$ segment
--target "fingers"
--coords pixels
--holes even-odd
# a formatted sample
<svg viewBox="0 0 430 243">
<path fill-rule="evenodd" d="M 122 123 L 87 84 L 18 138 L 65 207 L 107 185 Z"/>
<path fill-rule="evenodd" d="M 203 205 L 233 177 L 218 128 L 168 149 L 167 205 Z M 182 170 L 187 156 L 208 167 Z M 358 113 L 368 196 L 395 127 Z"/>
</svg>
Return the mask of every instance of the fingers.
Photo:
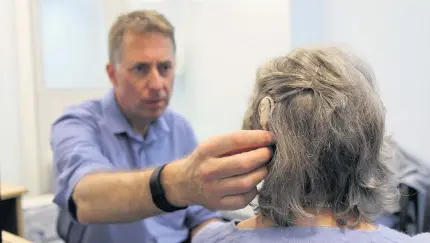
<svg viewBox="0 0 430 243">
<path fill-rule="evenodd" d="M 237 195 L 232 195 L 224 197 L 220 200 L 220 205 L 222 208 L 222 210 L 234 210 L 241 209 L 245 207 L 256 197 L 257 193 L 257 188 L 255 187 L 249 191 L 245 193 Z"/>
<path fill-rule="evenodd" d="M 189 156 L 189 160 L 194 161 L 195 167 L 192 171 L 196 172 L 197 181 L 202 184 L 204 198 L 195 201 L 201 201 L 201 205 L 206 205 L 220 209 L 232 210 L 245 207 L 256 196 L 257 192 L 256 186 L 264 179 L 268 172 L 266 166 L 272 155 L 273 151 L 268 147 L 274 144 L 274 137 L 272 133 L 260 130 L 255 130 L 251 131 L 239 131 L 231 134 L 223 135 L 211 138 L 200 144 L 196 150 Z"/>
<path fill-rule="evenodd" d="M 206 195 L 210 195 L 211 198 L 216 198 L 217 204 L 223 206 L 223 201 L 236 200 L 242 200 L 246 199 L 250 192 L 255 196 L 254 190 L 260 182 L 264 179 L 268 172 L 266 167 L 261 167 L 250 173 L 249 174 L 223 179 L 219 181 L 214 181 L 205 185 L 204 188 Z M 241 205 L 240 201 L 232 204 L 238 206 Z M 248 202 L 242 202 L 246 204 Z"/>
<path fill-rule="evenodd" d="M 241 131 L 238 131 L 230 134 L 217 136 L 209 139 L 202 143 L 199 147 L 202 153 L 214 157 L 221 156 L 227 154 L 231 154 L 238 153 L 252 149 L 257 148 L 269 146 L 274 143 L 274 136 L 270 132 L 259 130 L 245 130 Z"/>
<path fill-rule="evenodd" d="M 251 190 L 259 184 L 266 176 L 269 170 L 265 167 L 261 167 L 250 173 L 233 177 L 226 178 L 219 181 L 215 183 L 218 188 L 222 188 L 224 194 L 220 196 L 232 195 L 245 193 Z"/>
<path fill-rule="evenodd" d="M 245 174 L 265 165 L 269 161 L 271 157 L 273 152 L 271 148 L 264 147 L 247 152 L 242 153 L 212 160 L 211 163 L 208 163 L 201 167 L 200 172 L 202 179 L 206 181 L 217 180 L 221 179 Z"/>
</svg>

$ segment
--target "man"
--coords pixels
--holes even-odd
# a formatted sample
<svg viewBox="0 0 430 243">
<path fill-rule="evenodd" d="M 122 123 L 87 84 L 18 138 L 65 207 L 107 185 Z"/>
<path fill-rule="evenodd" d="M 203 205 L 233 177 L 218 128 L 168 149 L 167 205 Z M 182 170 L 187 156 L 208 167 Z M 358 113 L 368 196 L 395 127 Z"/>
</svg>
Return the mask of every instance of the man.
<svg viewBox="0 0 430 243">
<path fill-rule="evenodd" d="M 260 131 L 244 131 L 212 138 L 197 146 L 195 136 L 189 124 L 178 114 L 166 109 L 172 92 L 175 64 L 175 48 L 174 29 L 165 17 L 154 11 L 135 11 L 119 17 L 109 31 L 109 62 L 105 68 L 114 88 L 102 100 L 93 100 L 71 107 L 53 124 L 51 143 L 54 154 L 54 163 L 56 174 L 56 193 L 54 201 L 80 223 L 86 225 L 82 241 L 94 243 L 127 242 L 182 242 L 192 236 L 208 223 L 219 220 L 219 214 L 206 208 L 231 210 L 245 207 L 256 196 L 256 185 L 263 179 L 267 172 L 265 165 L 272 152 L 267 147 L 273 143 L 271 134 Z"/>
</svg>

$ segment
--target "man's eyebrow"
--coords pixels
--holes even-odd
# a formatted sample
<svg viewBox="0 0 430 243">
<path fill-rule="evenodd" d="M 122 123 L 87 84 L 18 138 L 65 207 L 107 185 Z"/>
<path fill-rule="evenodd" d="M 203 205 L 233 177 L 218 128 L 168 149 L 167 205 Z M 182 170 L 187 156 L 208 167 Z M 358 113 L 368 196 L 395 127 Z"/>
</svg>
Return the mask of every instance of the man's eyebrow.
<svg viewBox="0 0 430 243">
<path fill-rule="evenodd" d="M 149 62 L 144 62 L 136 61 L 138 62 L 133 62 L 132 66 L 135 67 L 133 66 L 142 65 L 148 66 L 152 64 Z"/>
<path fill-rule="evenodd" d="M 151 65 L 153 63 L 158 64 L 156 65 L 161 64 L 170 64 L 174 62 L 170 60 L 161 60 L 163 61 L 152 62 L 138 61 L 134 62 L 133 66 L 134 64 L 134 66 L 137 65 Z"/>
<path fill-rule="evenodd" d="M 170 64 L 173 62 L 170 60 L 164 60 L 166 61 L 161 61 L 157 63 L 159 64 Z"/>
</svg>

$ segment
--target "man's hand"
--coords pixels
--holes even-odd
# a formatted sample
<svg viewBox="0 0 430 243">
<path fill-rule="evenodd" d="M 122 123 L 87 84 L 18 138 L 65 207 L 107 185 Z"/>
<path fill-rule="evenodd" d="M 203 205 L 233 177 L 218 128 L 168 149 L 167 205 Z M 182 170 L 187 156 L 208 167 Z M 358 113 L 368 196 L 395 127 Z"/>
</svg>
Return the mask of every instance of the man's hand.
<svg viewBox="0 0 430 243">
<path fill-rule="evenodd" d="M 163 171 L 163 185 L 166 191 L 167 199 L 174 205 L 181 206 L 194 204 L 201 205 L 209 209 L 226 210 L 234 210 L 242 208 L 249 204 L 258 192 L 256 186 L 264 179 L 267 174 L 266 162 L 272 157 L 272 150 L 268 147 L 274 143 L 274 139 L 272 134 L 268 132 L 259 130 L 252 131 L 241 131 L 226 135 L 219 136 L 211 138 L 200 144 L 192 154 L 187 158 L 168 165 Z"/>
</svg>

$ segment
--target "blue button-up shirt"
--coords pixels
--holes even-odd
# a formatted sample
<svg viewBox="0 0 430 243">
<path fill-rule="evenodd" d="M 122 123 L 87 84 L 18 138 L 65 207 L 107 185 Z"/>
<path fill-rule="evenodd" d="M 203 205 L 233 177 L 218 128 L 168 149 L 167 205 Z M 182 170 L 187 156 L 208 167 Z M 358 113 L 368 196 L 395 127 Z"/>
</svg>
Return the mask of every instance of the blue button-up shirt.
<svg viewBox="0 0 430 243">
<path fill-rule="evenodd" d="M 197 144 L 195 134 L 187 121 L 178 114 L 168 110 L 150 126 L 146 137 L 144 138 L 135 131 L 131 127 L 120 110 L 111 89 L 103 99 L 87 101 L 79 105 L 69 107 L 65 112 L 52 126 L 51 143 L 54 155 L 55 183 L 56 188 L 54 202 L 63 209 L 70 212 L 68 203 L 76 183 L 84 176 L 95 171 L 106 171 L 140 169 L 164 164 L 186 156 L 194 150 Z M 121 224 L 89 225 L 86 230 L 83 242 L 99 243 L 142 242 L 180 242 L 187 239 L 189 230 L 204 221 L 219 216 L 216 212 L 210 211 L 200 206 L 193 205 L 184 210 L 159 215 L 131 223 Z"/>
</svg>

